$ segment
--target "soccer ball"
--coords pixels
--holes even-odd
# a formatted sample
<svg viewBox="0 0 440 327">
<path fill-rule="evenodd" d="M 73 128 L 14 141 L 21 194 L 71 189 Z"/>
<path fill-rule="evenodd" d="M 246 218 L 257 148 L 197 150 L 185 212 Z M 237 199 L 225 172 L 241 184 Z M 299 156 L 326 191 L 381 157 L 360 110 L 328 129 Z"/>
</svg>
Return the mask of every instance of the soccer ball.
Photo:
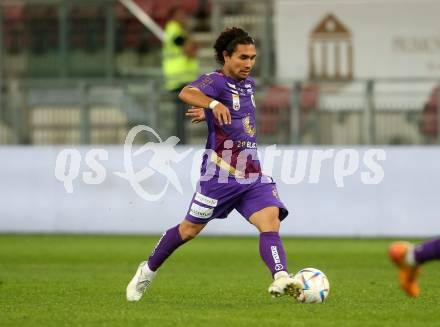
<svg viewBox="0 0 440 327">
<path fill-rule="evenodd" d="M 301 303 L 321 303 L 325 301 L 329 293 L 330 287 L 328 279 L 325 274 L 321 271 L 315 268 L 305 268 L 296 273 L 297 274 L 293 277 L 298 280 L 302 283 L 303 287 L 303 291 L 297 300 Z"/>
</svg>

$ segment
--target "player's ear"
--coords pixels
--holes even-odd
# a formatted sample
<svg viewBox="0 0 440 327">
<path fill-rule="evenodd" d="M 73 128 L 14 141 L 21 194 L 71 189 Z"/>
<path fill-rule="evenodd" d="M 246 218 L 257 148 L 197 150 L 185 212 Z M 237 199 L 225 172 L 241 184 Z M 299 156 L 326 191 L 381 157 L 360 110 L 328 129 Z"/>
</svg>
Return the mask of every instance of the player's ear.
<svg viewBox="0 0 440 327">
<path fill-rule="evenodd" d="M 224 50 L 222 54 L 223 54 L 223 57 L 226 63 L 226 58 L 228 57 L 229 58 L 232 56 L 227 52 L 229 51 Z"/>
</svg>

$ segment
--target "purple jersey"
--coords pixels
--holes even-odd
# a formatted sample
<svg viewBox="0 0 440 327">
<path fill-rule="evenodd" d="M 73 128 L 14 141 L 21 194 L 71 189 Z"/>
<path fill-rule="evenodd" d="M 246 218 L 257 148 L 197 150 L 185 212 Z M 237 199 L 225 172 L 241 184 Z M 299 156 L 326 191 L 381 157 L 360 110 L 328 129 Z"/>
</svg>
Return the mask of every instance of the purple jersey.
<svg viewBox="0 0 440 327">
<path fill-rule="evenodd" d="M 197 88 L 206 95 L 220 102 L 228 108 L 230 112 L 232 120 L 231 125 L 226 125 L 220 126 L 218 122 L 215 118 L 211 109 L 205 109 L 205 115 L 208 128 L 208 137 L 206 145 L 207 153 L 204 157 L 201 170 L 204 175 L 208 169 L 211 174 L 217 177 L 222 169 L 228 176 L 243 177 L 247 177 L 252 173 L 254 176 L 261 175 L 261 169 L 257 154 L 256 132 L 255 109 L 256 111 L 254 96 L 256 87 L 253 79 L 249 77 L 241 81 L 237 81 L 232 78 L 225 75 L 219 71 L 217 71 L 200 76 L 199 79 L 189 84 L 191 86 Z"/>
</svg>

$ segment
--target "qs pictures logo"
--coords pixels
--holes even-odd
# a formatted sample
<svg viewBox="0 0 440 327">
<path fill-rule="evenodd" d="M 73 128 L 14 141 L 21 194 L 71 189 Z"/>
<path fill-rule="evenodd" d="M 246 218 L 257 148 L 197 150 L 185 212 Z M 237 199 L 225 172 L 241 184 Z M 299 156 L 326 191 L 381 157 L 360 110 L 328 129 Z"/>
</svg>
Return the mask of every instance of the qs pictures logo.
<svg viewBox="0 0 440 327">
<path fill-rule="evenodd" d="M 175 147 L 179 141 L 179 137 L 173 136 L 163 141 L 157 133 L 150 127 L 143 125 L 138 125 L 130 130 L 125 140 L 124 147 L 123 165 L 125 170 L 124 172 L 114 172 L 115 175 L 127 180 L 137 195 L 147 201 L 154 201 L 159 200 L 165 193 L 171 183 L 180 194 L 184 193 L 178 176 L 174 170 L 171 164 L 181 162 L 194 149 L 189 149 L 182 153 L 177 152 Z M 76 149 L 65 149 L 57 155 L 55 167 L 55 177 L 62 182 L 67 193 L 73 193 L 74 190 L 73 183 L 79 176 L 82 159 L 81 153 Z M 85 162 L 91 171 L 84 172 L 82 177 L 85 184 L 92 184 L 96 185 L 104 182 L 108 173 L 100 161 L 106 161 L 109 157 L 108 152 L 104 149 L 91 149 L 85 156 Z M 150 192 L 142 182 L 146 181 L 157 173 L 164 177 L 165 183 L 160 191 L 155 193 Z M 150 133 L 158 142 L 149 142 L 138 149 L 134 151 L 133 144 L 136 136 L 142 132 Z M 147 165 L 138 171 L 135 171 L 134 162 L 140 155 L 147 152 L 152 152 Z"/>
</svg>

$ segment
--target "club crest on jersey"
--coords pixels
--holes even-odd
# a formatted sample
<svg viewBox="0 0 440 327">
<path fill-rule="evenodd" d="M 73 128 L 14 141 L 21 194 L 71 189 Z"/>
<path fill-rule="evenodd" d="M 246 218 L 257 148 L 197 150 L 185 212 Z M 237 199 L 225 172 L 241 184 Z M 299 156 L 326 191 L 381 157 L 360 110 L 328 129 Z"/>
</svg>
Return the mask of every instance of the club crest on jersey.
<svg viewBox="0 0 440 327">
<path fill-rule="evenodd" d="M 232 94 L 233 105 L 233 109 L 237 111 L 240 109 L 240 98 L 238 94 Z"/>
<path fill-rule="evenodd" d="M 250 117 L 248 113 L 248 115 L 242 119 L 243 126 L 246 133 L 247 134 L 251 137 L 255 136 L 255 127 L 252 126 L 250 121 Z"/>
</svg>

